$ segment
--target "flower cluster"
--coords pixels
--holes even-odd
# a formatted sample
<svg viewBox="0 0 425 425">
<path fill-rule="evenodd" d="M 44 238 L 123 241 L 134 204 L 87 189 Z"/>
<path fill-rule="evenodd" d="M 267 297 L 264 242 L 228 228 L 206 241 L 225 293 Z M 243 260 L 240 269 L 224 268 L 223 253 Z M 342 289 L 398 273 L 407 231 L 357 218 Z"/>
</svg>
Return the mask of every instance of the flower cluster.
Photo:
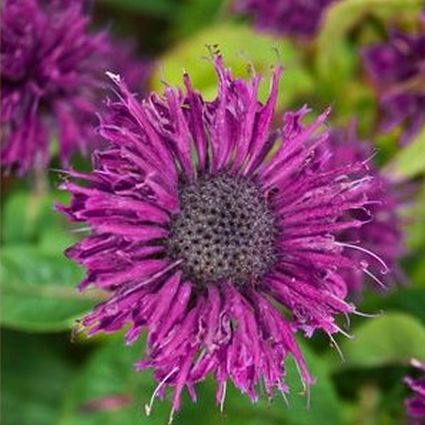
<svg viewBox="0 0 425 425">
<path fill-rule="evenodd" d="M 404 144 L 411 140 L 425 124 L 425 32 L 413 35 L 393 30 L 387 42 L 371 46 L 364 51 L 363 57 L 366 70 L 378 92 L 382 114 L 382 129 L 387 132 L 399 125 L 403 125 L 405 130 L 400 142 Z"/>
<path fill-rule="evenodd" d="M 255 74 L 250 81 L 235 79 L 218 56 L 213 60 L 220 81 L 216 100 L 207 101 L 193 89 L 188 75 L 184 75 L 185 91 L 166 86 L 164 96 L 153 94 L 142 101 L 133 96 L 119 77 L 111 75 L 117 87 L 118 98 L 108 104 L 109 110 L 101 122 L 100 134 L 111 143 L 108 150 L 94 154 L 94 170 L 88 174 L 70 170 L 62 188 L 73 194 L 70 206 L 58 206 L 71 220 L 87 223 L 92 233 L 67 251 L 67 256 L 85 267 L 88 274 L 79 286 L 82 291 L 90 285 L 109 292 L 109 299 L 95 308 L 81 321 L 89 335 L 127 328 L 126 342 L 132 344 L 144 329 L 148 330 L 146 358 L 137 363 L 137 369 L 153 368 L 159 384 L 153 396 L 163 397 L 167 387 L 173 387 L 173 411 L 179 409 L 181 394 L 184 388 L 196 400 L 195 384 L 211 373 L 218 383 L 217 402 L 223 402 L 228 379 L 253 400 L 257 399 L 257 389 L 261 385 L 270 397 L 276 389 L 286 393 L 284 362 L 288 355 L 294 356 L 306 386 L 313 382 L 294 337 L 297 329 L 310 336 L 318 329 L 333 339 L 333 334 L 343 332 L 336 322 L 337 315 L 355 312 L 355 307 L 345 301 L 347 290 L 346 271 L 364 269 L 365 258 L 348 257 L 345 245 L 337 240 L 338 233 L 361 227 L 365 221 L 362 217 L 351 216 L 349 212 L 363 209 L 371 202 L 370 195 L 375 184 L 364 162 L 352 162 L 331 168 L 322 161 L 330 133 L 324 127 L 329 110 L 307 125 L 302 124 L 308 108 L 285 114 L 281 128 L 274 131 L 272 127 L 281 68 L 274 69 L 269 99 L 263 104 L 257 98 L 261 77 Z"/>
<path fill-rule="evenodd" d="M 414 395 L 405 401 L 406 409 L 408 414 L 412 419 L 412 425 L 420 425 L 424 423 L 425 417 L 425 377 L 414 379 L 410 377 L 406 377 L 405 380 L 406 383 L 414 393 Z M 412 365 L 423 372 L 425 372 L 425 363 L 422 363 L 416 360 L 412 360 Z"/>
<path fill-rule="evenodd" d="M 340 165 L 345 165 L 362 162 L 368 165 L 370 174 L 374 176 L 375 183 L 370 194 L 371 198 L 378 201 L 365 208 L 356 210 L 349 213 L 353 218 L 361 219 L 364 223 L 361 227 L 353 227 L 342 232 L 339 237 L 345 244 L 348 256 L 360 260 L 364 255 L 365 250 L 370 252 L 369 260 L 363 263 L 365 267 L 361 269 L 352 269 L 347 271 L 345 278 L 351 295 L 359 294 L 363 288 L 365 277 L 369 278 L 382 289 L 396 282 L 406 281 L 398 264 L 399 259 L 404 255 L 403 234 L 399 212 L 399 201 L 400 197 L 393 183 L 373 164 L 372 159 L 374 155 L 372 144 L 367 141 L 359 140 L 354 121 L 347 129 L 332 129 L 329 140 L 331 154 L 327 162 L 331 168 Z M 368 272 L 369 262 L 372 268 L 381 268 L 386 275 L 384 281 Z M 356 246 L 360 241 L 362 246 Z"/>
<path fill-rule="evenodd" d="M 7 0 L 2 4 L 1 59 L 2 63 L 1 76 L 2 91 L 1 102 L 1 124 L 2 140 L 1 165 L 22 175 L 33 167 L 44 168 L 49 160 L 52 139 L 58 140 L 61 164 L 67 166 L 71 155 L 78 151 L 86 154 L 93 142 L 96 123 L 95 114 L 99 109 L 102 96 L 99 90 L 102 86 L 106 70 L 122 73 L 133 87 L 140 85 L 146 80 L 147 65 L 132 58 L 130 47 L 122 42 L 113 41 L 105 32 L 91 33 L 89 29 L 90 19 L 84 11 L 84 1 L 54 0 Z"/>
<path fill-rule="evenodd" d="M 235 6 L 237 11 L 243 13 L 247 13 L 253 16 L 255 25 L 260 29 L 276 34 L 309 37 L 313 36 L 317 31 L 321 21 L 323 13 L 327 6 L 336 0 L 237 0 Z"/>
</svg>

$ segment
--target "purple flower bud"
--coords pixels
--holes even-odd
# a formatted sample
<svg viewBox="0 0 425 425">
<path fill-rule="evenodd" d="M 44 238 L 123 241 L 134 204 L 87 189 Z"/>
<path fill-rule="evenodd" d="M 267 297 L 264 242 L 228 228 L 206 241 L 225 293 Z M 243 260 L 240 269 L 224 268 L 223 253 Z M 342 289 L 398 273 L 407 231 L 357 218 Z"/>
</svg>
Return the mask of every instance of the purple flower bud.
<svg viewBox="0 0 425 425">
<path fill-rule="evenodd" d="M 105 32 L 93 33 L 89 31 L 90 20 L 83 10 L 84 1 L 54 0 L 5 0 L 2 7 L 1 22 L 1 82 L 2 86 L 1 109 L 1 124 L 2 140 L 1 163 L 6 170 L 12 169 L 21 175 L 33 167 L 44 168 L 50 159 L 53 139 L 58 141 L 60 159 L 63 166 L 67 166 L 71 155 L 76 152 L 87 154 L 92 144 L 96 144 L 95 128 L 98 123 L 95 114 L 100 106 L 101 92 L 106 70 L 121 73 L 133 87 L 140 86 L 146 78 L 147 66 L 141 62 L 136 62 L 131 56 L 130 46 L 111 40 Z"/>
<path fill-rule="evenodd" d="M 404 131 L 401 140 L 402 145 L 408 142 L 425 126 L 425 33 L 422 29 L 417 35 L 413 35 L 393 30 L 388 41 L 384 43 L 374 45 L 365 49 L 363 56 L 365 68 L 378 93 L 382 115 L 381 124 L 383 131 L 389 131 L 402 124 Z"/>
<path fill-rule="evenodd" d="M 261 30 L 281 35 L 290 35 L 308 37 L 314 36 L 317 31 L 321 21 L 323 13 L 326 7 L 336 0 L 236 0 L 235 7 L 238 12 L 247 13 L 253 16 L 254 24 Z"/>
</svg>

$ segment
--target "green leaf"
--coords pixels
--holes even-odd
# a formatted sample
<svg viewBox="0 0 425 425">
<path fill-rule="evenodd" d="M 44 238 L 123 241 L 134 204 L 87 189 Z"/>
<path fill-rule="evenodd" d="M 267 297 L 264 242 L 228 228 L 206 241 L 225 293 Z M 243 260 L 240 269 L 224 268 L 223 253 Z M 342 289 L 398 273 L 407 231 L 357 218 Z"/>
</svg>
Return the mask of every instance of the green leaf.
<svg viewBox="0 0 425 425">
<path fill-rule="evenodd" d="M 311 78 L 301 66 L 299 55 L 296 49 L 289 41 L 276 39 L 272 37 L 258 34 L 254 30 L 242 25 L 228 23 L 215 26 L 199 33 L 175 47 L 161 58 L 154 76 L 153 86 L 158 92 L 163 89 L 163 80 L 168 84 L 182 86 L 182 77 L 183 71 L 187 71 L 191 77 L 194 87 L 201 91 L 205 98 L 212 100 L 216 96 L 217 84 L 217 77 L 206 46 L 217 46 L 224 58 L 225 65 L 231 68 L 234 75 L 245 78 L 249 76 L 249 64 L 253 65 L 256 71 L 266 74 L 260 90 L 260 97 L 264 100 L 269 92 L 269 84 L 267 80 L 271 73 L 271 67 L 277 63 L 282 61 L 285 71 L 282 80 L 279 101 L 280 106 L 290 104 L 297 97 L 313 88 Z"/>
<path fill-rule="evenodd" d="M 17 192 L 11 196 L 5 206 L 3 218 L 3 236 L 2 236 L 4 243 L 16 243 L 30 241 L 36 237 L 37 229 L 37 223 L 41 210 L 45 205 L 45 201 L 44 199 L 26 192 Z"/>
<path fill-rule="evenodd" d="M 407 236 L 406 244 L 408 248 L 411 252 L 419 250 L 421 247 L 425 248 L 425 232 L 423 231 L 425 228 L 425 183 L 419 191 L 417 195 L 416 200 L 411 206 L 407 208 L 405 213 L 407 221 L 410 225 L 406 227 L 406 232 Z"/>
<path fill-rule="evenodd" d="M 309 369 L 317 382 L 310 388 L 311 394 L 308 407 L 305 397 L 300 397 L 294 389 L 299 381 L 298 370 L 293 363 L 287 365 L 287 371 L 288 375 L 286 379 L 288 386 L 292 390 L 288 397 L 289 405 L 288 411 L 283 414 L 290 424 L 299 425 L 309 425 L 313 423 L 317 425 L 333 424 L 337 425 L 342 423 L 341 412 L 341 406 L 329 375 L 329 371 L 326 364 L 304 344 L 301 344 L 301 348 Z"/>
<path fill-rule="evenodd" d="M 389 313 L 377 318 L 366 321 L 363 325 L 357 328 L 355 332 L 355 339 L 351 341 L 347 341 L 341 346 L 347 361 L 345 365 L 349 366 L 372 367 L 404 363 L 408 362 L 412 357 L 425 358 L 425 327 L 419 321 L 408 315 L 397 313 Z"/>
<path fill-rule="evenodd" d="M 410 179 L 425 172 L 425 129 L 423 129 L 408 145 L 399 151 L 391 162 L 387 165 L 386 170 L 387 174 L 396 179 L 403 180 Z"/>
<path fill-rule="evenodd" d="M 44 253 L 36 247 L 25 245 L 14 245 L 3 248 L 1 255 L 1 266 L 0 271 L 2 283 L 2 300 L 1 323 L 6 326 L 32 331 L 56 331 L 70 328 L 76 319 L 82 315 L 101 299 L 97 293 L 86 295 L 79 294 L 76 289 L 76 285 L 82 279 L 82 271 L 78 269 L 76 265 L 64 258 L 61 252 L 56 254 Z"/>
<path fill-rule="evenodd" d="M 198 30 L 199 30 L 210 25 L 218 20 L 228 7 L 223 0 L 186 0 L 183 4 L 177 17 L 174 31 L 179 36 L 189 36 Z"/>
<path fill-rule="evenodd" d="M 367 301 L 362 304 L 362 310 L 369 311 L 377 311 L 382 310 L 386 311 L 390 310 L 409 314 L 420 320 L 425 326 L 425 311 L 424 307 L 425 303 L 425 287 L 421 288 L 407 287 L 409 288 L 401 288 L 382 298 L 382 294 L 374 293 L 368 294 Z"/>
<path fill-rule="evenodd" d="M 73 375 L 73 367 L 58 350 L 55 344 L 59 341 L 55 338 L 7 331 L 3 331 L 1 348 L 2 352 L 2 424 L 7 425 L 57 425 L 62 400 Z"/>
<path fill-rule="evenodd" d="M 50 232 L 61 239 L 56 246 L 57 253 L 65 246 L 73 244 L 74 240 L 65 230 L 65 221 L 62 215 L 54 210 L 54 203 L 57 202 L 65 203 L 68 196 L 66 193 L 57 191 L 43 196 L 27 191 L 20 191 L 11 195 L 8 199 L 4 208 L 4 212 L 2 222 L 3 234 L 2 236 L 4 244 L 28 243 L 38 243 L 50 233 Z"/>
<path fill-rule="evenodd" d="M 72 387 L 67 396 L 62 411 L 62 416 L 57 425 L 85 425 L 146 424 L 155 424 L 162 425 L 166 423 L 170 407 L 169 403 L 156 402 L 151 418 L 146 418 L 143 406 L 149 399 L 156 385 L 149 373 L 137 373 L 134 369 L 134 364 L 142 355 L 142 340 L 130 347 L 125 346 L 122 336 L 110 338 L 108 342 L 95 352 L 81 371 L 75 378 Z M 116 400 L 116 407 L 111 406 L 113 400 Z"/>
<path fill-rule="evenodd" d="M 163 17 L 172 17 L 178 8 L 178 3 L 173 0 L 102 0 L 106 3 L 118 9 L 122 10 L 126 10 L 137 13 L 142 14 L 146 14 L 158 16 Z"/>
</svg>

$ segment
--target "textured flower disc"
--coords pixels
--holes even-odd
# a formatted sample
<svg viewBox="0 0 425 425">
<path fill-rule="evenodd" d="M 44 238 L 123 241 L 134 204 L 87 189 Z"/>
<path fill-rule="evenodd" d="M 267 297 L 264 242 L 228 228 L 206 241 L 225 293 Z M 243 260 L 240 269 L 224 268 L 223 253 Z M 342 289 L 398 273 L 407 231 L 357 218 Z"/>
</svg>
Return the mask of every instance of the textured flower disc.
<svg viewBox="0 0 425 425">
<path fill-rule="evenodd" d="M 349 213 L 356 210 L 366 211 L 374 184 L 363 161 L 331 166 L 325 161 L 331 157 L 327 143 L 329 134 L 324 127 L 328 110 L 307 126 L 301 122 L 308 108 L 284 114 L 282 128 L 272 129 L 281 68 L 274 69 L 270 96 L 265 104 L 257 101 L 261 77 L 257 74 L 249 81 L 235 79 L 223 65 L 221 57 L 215 57 L 214 62 L 219 79 L 218 97 L 209 103 L 193 89 L 188 75 L 184 76 L 186 92 L 167 86 L 163 97 L 155 94 L 140 102 L 119 77 L 111 75 L 117 87 L 118 100 L 110 101 L 100 128 L 101 135 L 111 143 L 109 148 L 95 155 L 92 173 L 71 172 L 62 187 L 73 194 L 69 207 L 59 207 L 72 219 L 90 226 L 90 234 L 66 252 L 88 271 L 79 288 L 93 286 L 109 292 L 109 300 L 95 307 L 81 322 L 89 335 L 127 328 L 126 343 L 132 344 L 146 328 L 148 334 L 146 357 L 137 364 L 138 369 L 153 368 L 158 385 L 147 411 L 156 397 L 163 397 L 167 388 L 173 388 L 173 411 L 178 410 L 183 388 L 196 400 L 195 384 L 212 374 L 217 382 L 217 402 L 223 403 L 228 380 L 255 401 L 259 387 L 271 398 L 276 390 L 286 392 L 284 363 L 289 354 L 296 359 L 305 386 L 313 383 L 294 335 L 299 330 L 310 336 L 318 329 L 330 336 L 340 331 L 335 316 L 355 312 L 354 306 L 344 301 L 347 293 L 346 271 L 356 269 L 372 275 L 363 256 L 351 258 L 336 236 L 342 231 L 362 226 L 365 222 Z"/>
<path fill-rule="evenodd" d="M 194 184 L 184 185 L 179 194 L 181 210 L 173 219 L 171 226 L 171 233 L 168 240 L 169 254 L 172 258 L 183 260 L 182 266 L 188 278 L 202 285 L 227 279 L 240 284 L 257 280 L 267 272 L 276 260 L 275 243 L 277 229 L 273 215 L 259 189 L 249 180 L 231 176 L 225 174 L 213 177 L 204 177 Z"/>
</svg>

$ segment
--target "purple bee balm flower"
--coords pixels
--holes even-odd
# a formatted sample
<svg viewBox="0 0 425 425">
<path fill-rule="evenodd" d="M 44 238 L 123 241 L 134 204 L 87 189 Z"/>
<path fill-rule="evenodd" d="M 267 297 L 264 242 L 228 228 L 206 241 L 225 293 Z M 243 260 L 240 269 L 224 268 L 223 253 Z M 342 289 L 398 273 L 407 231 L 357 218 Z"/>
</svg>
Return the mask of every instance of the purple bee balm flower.
<svg viewBox="0 0 425 425">
<path fill-rule="evenodd" d="M 323 13 L 326 7 L 336 0 L 237 0 L 235 7 L 238 12 L 247 13 L 253 16 L 254 22 L 259 29 L 280 35 L 291 35 L 309 37 L 313 36 L 317 31 L 321 21 Z"/>
<path fill-rule="evenodd" d="M 361 261 L 347 257 L 344 245 L 335 240 L 335 233 L 363 225 L 362 219 L 343 220 L 349 210 L 366 207 L 373 182 L 366 173 L 364 164 L 358 162 L 329 170 L 321 165 L 317 151 L 328 140 L 328 132 L 323 128 L 328 110 L 307 127 L 301 122 L 308 108 L 285 114 L 282 127 L 277 131 L 271 130 L 281 69 L 274 70 L 270 96 L 264 105 L 257 98 L 261 78 L 258 74 L 249 82 L 234 78 L 218 56 L 214 61 L 219 80 L 218 98 L 209 102 L 193 89 L 188 75 L 184 76 L 185 92 L 166 86 L 164 97 L 154 94 L 142 101 L 137 100 L 118 77 L 112 76 L 118 88 L 118 100 L 109 104 L 110 109 L 100 126 L 101 135 L 110 142 L 110 149 L 94 155 L 94 169 L 91 173 L 69 172 L 70 179 L 62 187 L 74 196 L 68 207 L 58 207 L 73 220 L 87 223 L 92 233 L 67 251 L 66 255 L 87 268 L 87 276 L 80 284 L 81 291 L 91 285 L 109 292 L 109 300 L 99 305 L 81 321 L 90 336 L 99 332 L 113 332 L 128 326 L 126 342 L 132 344 L 144 329 L 148 330 L 146 358 L 137 364 L 138 369 L 153 368 L 159 384 L 147 409 L 148 413 L 155 397 L 163 397 L 166 387 L 174 387 L 172 412 L 178 410 L 183 388 L 196 400 L 195 384 L 212 374 L 218 383 L 217 402 L 223 403 L 228 380 L 253 400 L 257 399 L 256 389 L 261 385 L 270 397 L 276 389 L 286 393 L 284 362 L 289 354 L 295 358 L 306 386 L 313 382 L 294 337 L 296 330 L 302 330 L 309 337 L 317 330 L 325 332 L 333 340 L 333 334 L 341 331 L 334 316 L 355 312 L 355 307 L 345 301 L 347 287 L 342 270 L 362 268 Z"/>
<path fill-rule="evenodd" d="M 381 124 L 383 131 L 389 131 L 395 127 L 401 125 L 405 128 L 400 142 L 404 144 L 411 140 L 425 124 L 425 33 L 422 29 L 421 34 L 411 35 L 395 31 L 391 33 L 388 42 L 371 46 L 364 50 L 363 58 L 366 70 L 378 92 L 382 114 L 382 120 Z"/>
<path fill-rule="evenodd" d="M 349 216 L 362 220 L 365 224 L 360 227 L 354 227 L 343 230 L 338 237 L 345 243 L 348 256 L 359 261 L 363 261 L 366 268 L 345 270 L 345 278 L 350 294 L 355 295 L 362 291 L 366 276 L 382 289 L 397 282 L 404 282 L 405 278 L 398 264 L 399 260 L 405 252 L 403 241 L 404 237 L 401 227 L 401 220 L 398 213 L 400 197 L 394 185 L 372 162 L 373 152 L 373 147 L 370 142 L 359 140 L 354 121 L 347 129 L 334 129 L 331 133 L 329 140 L 329 148 L 332 153 L 327 159 L 330 168 L 340 165 L 348 165 L 361 161 L 369 167 L 369 172 L 375 177 L 375 184 L 371 188 L 370 198 L 380 201 L 368 205 L 367 209 L 358 209 L 348 212 Z M 381 266 L 386 276 L 383 281 L 373 274 L 368 273 L 369 264 L 374 268 Z M 369 260 L 365 260 L 362 250 L 366 250 L 370 252 Z M 362 246 L 352 250 L 352 245 L 361 242 Z"/>
<path fill-rule="evenodd" d="M 410 388 L 414 393 L 414 395 L 406 400 L 405 404 L 408 415 L 412 418 L 411 425 L 420 425 L 425 423 L 425 374 L 423 377 L 415 379 L 408 377 L 405 378 L 405 382 Z M 413 359 L 411 362 L 412 365 L 417 368 L 423 372 L 425 372 L 425 363 L 422 363 L 417 360 Z"/>
<path fill-rule="evenodd" d="M 50 140 L 57 138 L 59 145 L 59 154 L 63 166 L 67 166 L 70 156 L 75 152 L 87 153 L 94 136 L 95 113 L 99 107 L 101 82 L 105 80 L 105 71 L 121 72 L 132 86 L 142 83 L 146 77 L 146 65 L 132 59 L 129 46 L 111 40 L 105 32 L 91 33 L 89 29 L 90 19 L 83 11 L 84 1 L 53 0 L 48 2 L 43 0 L 6 0 L 2 6 L 1 59 L 2 63 L 1 76 L 2 91 L 1 106 L 1 122 L 2 140 L 1 163 L 5 169 L 13 169 L 22 175 L 33 167 L 44 168 L 50 157 Z"/>
</svg>

